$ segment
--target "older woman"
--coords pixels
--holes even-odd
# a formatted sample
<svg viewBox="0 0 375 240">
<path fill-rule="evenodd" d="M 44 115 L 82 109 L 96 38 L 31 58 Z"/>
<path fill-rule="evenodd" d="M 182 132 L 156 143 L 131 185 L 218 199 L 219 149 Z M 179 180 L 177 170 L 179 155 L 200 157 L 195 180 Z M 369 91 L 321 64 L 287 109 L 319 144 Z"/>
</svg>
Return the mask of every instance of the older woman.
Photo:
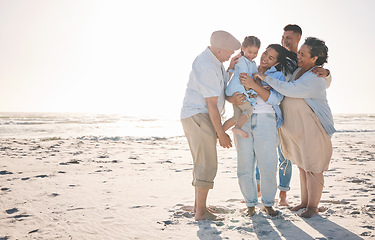
<svg viewBox="0 0 375 240">
<path fill-rule="evenodd" d="M 321 66 L 327 62 L 328 54 L 328 49 L 324 41 L 309 36 L 301 47 L 298 53 L 298 64 L 299 68 L 294 72 L 290 82 L 283 82 L 265 74 L 260 73 L 254 74 L 254 78 L 260 78 L 285 97 L 280 105 L 284 119 L 284 123 L 279 132 L 280 136 L 280 147 L 285 157 L 289 159 L 299 167 L 300 173 L 301 197 L 301 203 L 290 210 L 297 211 L 303 208 L 307 208 L 300 216 L 309 218 L 314 215 L 318 214 L 318 206 L 324 185 L 324 181 L 323 172 L 328 169 L 329 164 L 332 154 L 332 146 L 330 138 L 335 131 L 334 127 L 332 114 L 327 101 L 326 94 L 326 88 L 329 87 L 330 82 L 312 73 L 312 69 L 317 66 Z M 255 86 L 255 82 L 247 77 L 243 81 L 248 83 L 248 87 Z"/>
</svg>

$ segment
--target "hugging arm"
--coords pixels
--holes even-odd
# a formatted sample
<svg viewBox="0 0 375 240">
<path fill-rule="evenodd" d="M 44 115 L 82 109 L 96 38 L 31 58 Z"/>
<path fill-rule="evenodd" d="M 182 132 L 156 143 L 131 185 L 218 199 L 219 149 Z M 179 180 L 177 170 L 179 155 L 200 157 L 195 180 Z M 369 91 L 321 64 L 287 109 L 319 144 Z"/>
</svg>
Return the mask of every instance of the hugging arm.
<svg viewBox="0 0 375 240">
<path fill-rule="evenodd" d="M 332 78 L 329 70 L 321 67 L 316 67 L 314 68 L 313 68 L 312 72 L 318 76 L 318 77 L 322 77 L 325 78 L 327 86 L 328 89 L 331 83 L 332 79 Z"/>
<path fill-rule="evenodd" d="M 283 82 L 277 79 L 273 78 L 269 76 L 265 76 L 265 81 L 273 88 L 278 92 L 288 97 L 301 98 L 316 98 L 315 94 L 325 90 L 326 86 L 325 79 L 316 77 L 312 78 L 307 78 L 299 79 L 295 81 L 291 82 Z"/>
</svg>

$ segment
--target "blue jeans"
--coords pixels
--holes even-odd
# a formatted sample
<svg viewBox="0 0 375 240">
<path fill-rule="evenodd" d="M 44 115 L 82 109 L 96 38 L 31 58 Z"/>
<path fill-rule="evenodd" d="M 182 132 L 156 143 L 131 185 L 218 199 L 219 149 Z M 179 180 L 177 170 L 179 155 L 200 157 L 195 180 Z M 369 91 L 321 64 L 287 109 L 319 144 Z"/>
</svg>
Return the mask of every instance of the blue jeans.
<svg viewBox="0 0 375 240">
<path fill-rule="evenodd" d="M 292 173 L 292 162 L 289 160 L 284 158 L 279 146 L 278 145 L 279 163 L 279 185 L 278 187 L 280 191 L 289 191 L 290 189 L 290 184 Z M 257 183 L 259 186 L 260 182 L 260 176 L 258 166 L 256 169 L 256 175 Z"/>
<path fill-rule="evenodd" d="M 276 118 L 275 114 L 268 113 L 258 114 L 254 113 L 251 117 L 243 126 L 242 129 L 250 134 L 250 138 L 243 138 L 235 134 L 234 136 L 234 140 L 237 150 L 237 172 L 239 185 L 247 206 L 250 207 L 256 206 L 258 202 L 257 191 L 257 183 L 255 175 L 256 169 L 256 164 L 259 168 L 260 174 L 265 177 L 261 177 L 261 187 L 262 201 L 265 206 L 273 206 L 275 201 L 275 196 L 277 189 L 277 182 L 276 178 L 277 166 L 277 154 L 276 149 L 278 144 L 278 140 L 276 124 Z"/>
</svg>

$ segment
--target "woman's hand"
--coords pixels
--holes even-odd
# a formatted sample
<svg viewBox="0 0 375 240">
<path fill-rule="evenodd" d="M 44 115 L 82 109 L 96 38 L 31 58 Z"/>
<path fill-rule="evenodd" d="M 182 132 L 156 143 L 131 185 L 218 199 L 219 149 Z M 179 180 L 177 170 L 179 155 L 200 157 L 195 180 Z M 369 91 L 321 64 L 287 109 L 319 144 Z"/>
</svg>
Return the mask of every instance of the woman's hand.
<svg viewBox="0 0 375 240">
<path fill-rule="evenodd" d="M 239 80 L 240 78 L 241 83 L 245 88 L 249 89 L 250 88 L 254 88 L 252 87 L 256 84 L 253 78 L 246 73 L 240 73 L 240 75 Z"/>
<path fill-rule="evenodd" d="M 258 79 L 257 78 L 263 81 L 265 80 L 266 75 L 263 73 L 261 73 L 257 72 L 259 73 L 254 73 L 254 79 Z"/>
<path fill-rule="evenodd" d="M 325 69 L 321 67 L 315 67 L 312 69 L 312 73 L 316 74 L 317 75 L 319 76 L 317 77 L 321 77 L 326 78 L 330 73 L 331 72 L 327 69 Z"/>
</svg>

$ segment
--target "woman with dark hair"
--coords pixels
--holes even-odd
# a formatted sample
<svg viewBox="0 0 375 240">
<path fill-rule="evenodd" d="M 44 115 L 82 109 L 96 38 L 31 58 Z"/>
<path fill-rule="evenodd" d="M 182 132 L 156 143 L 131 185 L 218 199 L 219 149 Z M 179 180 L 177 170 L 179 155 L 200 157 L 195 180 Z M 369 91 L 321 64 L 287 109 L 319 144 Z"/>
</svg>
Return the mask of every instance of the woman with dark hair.
<svg viewBox="0 0 375 240">
<path fill-rule="evenodd" d="M 278 143 L 277 128 L 281 126 L 283 121 L 279 104 L 283 97 L 280 93 L 271 88 L 264 88 L 265 82 L 258 81 L 255 85 L 251 87 L 257 93 L 256 100 L 256 104 L 253 108 L 253 113 L 247 122 L 243 125 L 242 129 L 249 133 L 249 138 L 244 138 L 234 135 L 234 139 L 237 150 L 237 172 L 239 184 L 247 206 L 247 215 L 251 216 L 255 214 L 255 206 L 258 202 L 257 191 L 257 182 L 255 176 L 256 164 L 260 170 L 261 180 L 260 187 L 264 209 L 269 215 L 274 216 L 278 214 L 273 208 L 277 186 L 276 175 L 278 164 L 277 149 Z M 284 74 L 276 69 L 276 67 L 290 73 L 294 70 L 289 68 L 289 57 L 290 52 L 278 44 L 273 44 L 268 46 L 264 53 L 261 55 L 259 67 L 257 71 L 271 76 L 279 81 L 284 82 L 285 78 Z M 228 97 L 228 101 L 232 102 L 232 97 Z"/>
<path fill-rule="evenodd" d="M 284 122 L 279 132 L 280 136 L 280 145 L 283 155 L 299 167 L 300 173 L 301 197 L 301 203 L 290 210 L 297 211 L 303 208 L 307 208 L 300 216 L 309 218 L 318 213 L 318 206 L 324 185 L 324 181 L 323 172 L 328 169 L 329 164 L 332 154 L 332 144 L 330 138 L 335 131 L 332 114 L 326 98 L 326 89 L 329 85 L 325 78 L 319 77 L 311 72 L 314 67 L 321 66 L 327 62 L 328 54 L 328 49 L 324 41 L 309 36 L 301 47 L 298 53 L 298 68 L 294 73 L 289 83 L 281 81 L 261 72 L 254 74 L 254 78 L 258 78 L 266 82 L 277 91 L 286 96 L 280 105 L 284 119 Z M 257 85 L 251 77 L 247 76 L 241 76 L 242 83 L 247 87 L 252 87 Z"/>
</svg>

